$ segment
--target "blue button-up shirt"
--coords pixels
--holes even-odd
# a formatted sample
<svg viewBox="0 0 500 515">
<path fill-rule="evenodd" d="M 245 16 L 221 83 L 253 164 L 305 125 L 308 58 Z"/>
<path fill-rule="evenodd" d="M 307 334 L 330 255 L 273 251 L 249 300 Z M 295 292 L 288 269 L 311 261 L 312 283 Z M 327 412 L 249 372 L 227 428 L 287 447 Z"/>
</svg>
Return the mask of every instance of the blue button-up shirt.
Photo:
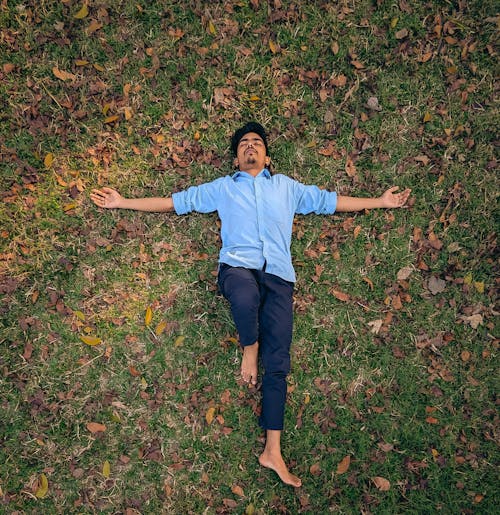
<svg viewBox="0 0 500 515">
<path fill-rule="evenodd" d="M 278 174 L 272 175 L 265 169 L 254 178 L 250 173 L 240 171 L 231 176 L 221 177 L 211 182 L 192 187 L 172 195 L 175 211 L 180 215 L 194 211 L 205 213 L 217 211 L 221 222 L 222 247 L 220 252 L 219 261 L 232 266 L 254 269 L 263 269 L 264 265 L 267 273 L 276 275 L 287 281 L 295 282 L 295 274 L 292 264 L 290 249 L 294 215 L 311 213 L 324 214 L 331 214 L 336 210 L 337 193 L 320 189 L 316 186 L 305 185 L 284 175 Z"/>
</svg>

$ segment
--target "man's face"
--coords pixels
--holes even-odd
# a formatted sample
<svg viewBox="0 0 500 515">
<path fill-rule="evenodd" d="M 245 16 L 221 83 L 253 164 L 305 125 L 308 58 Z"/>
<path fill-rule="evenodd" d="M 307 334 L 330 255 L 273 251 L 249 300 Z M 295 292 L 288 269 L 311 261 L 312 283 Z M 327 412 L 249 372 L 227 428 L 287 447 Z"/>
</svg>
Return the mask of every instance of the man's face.
<svg viewBox="0 0 500 515">
<path fill-rule="evenodd" d="M 237 165 L 241 171 L 246 171 L 252 169 L 262 170 L 266 165 L 266 148 L 263 140 L 257 133 L 249 132 L 243 136 L 238 145 L 237 150 Z"/>
</svg>

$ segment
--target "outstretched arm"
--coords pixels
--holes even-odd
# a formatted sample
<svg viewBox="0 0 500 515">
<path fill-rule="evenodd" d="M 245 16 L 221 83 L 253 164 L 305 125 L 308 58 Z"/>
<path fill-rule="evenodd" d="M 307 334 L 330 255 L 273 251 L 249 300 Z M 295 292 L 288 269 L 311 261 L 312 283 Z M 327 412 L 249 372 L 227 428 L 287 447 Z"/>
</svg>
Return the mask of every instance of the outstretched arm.
<svg viewBox="0 0 500 515">
<path fill-rule="evenodd" d="M 171 197 L 164 198 L 156 197 L 129 199 L 125 198 L 112 188 L 105 187 L 100 190 L 95 188 L 89 196 L 98 207 L 109 209 L 117 208 L 151 212 L 170 212 L 174 210 L 173 201 Z"/>
<path fill-rule="evenodd" d="M 398 208 L 404 206 L 410 194 L 411 190 L 407 189 L 400 193 L 396 193 L 399 188 L 398 185 L 390 188 L 381 196 L 377 198 L 367 198 L 351 197 L 338 195 L 337 202 L 336 211 L 340 212 L 355 211 L 361 211 L 365 209 L 386 208 Z"/>
</svg>

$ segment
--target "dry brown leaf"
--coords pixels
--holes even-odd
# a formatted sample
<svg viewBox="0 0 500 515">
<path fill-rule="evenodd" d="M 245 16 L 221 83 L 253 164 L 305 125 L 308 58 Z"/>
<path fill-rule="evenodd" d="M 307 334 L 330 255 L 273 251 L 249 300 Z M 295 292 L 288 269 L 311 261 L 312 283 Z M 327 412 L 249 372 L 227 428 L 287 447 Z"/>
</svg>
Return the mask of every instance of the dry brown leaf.
<svg viewBox="0 0 500 515">
<path fill-rule="evenodd" d="M 344 474 L 349 469 L 351 457 L 348 455 L 341 460 L 337 467 L 336 473 L 339 474 Z"/>
<path fill-rule="evenodd" d="M 58 67 L 54 66 L 52 70 L 54 75 L 59 79 L 65 81 L 71 80 L 75 80 L 77 78 L 76 75 L 72 74 L 72 73 L 61 70 Z"/>
<path fill-rule="evenodd" d="M 86 424 L 87 429 L 93 434 L 106 431 L 107 427 L 103 424 L 95 422 L 90 422 Z"/>
<path fill-rule="evenodd" d="M 332 295 L 339 300 L 343 302 L 349 302 L 350 300 L 350 296 L 347 294 L 338 290 L 332 289 L 331 292 Z"/>
<path fill-rule="evenodd" d="M 238 485 L 234 485 L 231 487 L 231 491 L 236 495 L 242 497 L 244 497 L 244 492 L 242 488 Z"/>
<path fill-rule="evenodd" d="M 372 478 L 373 483 L 374 483 L 378 490 L 383 491 L 389 491 L 391 486 L 389 481 L 386 479 L 382 477 L 377 476 L 377 477 Z"/>
<path fill-rule="evenodd" d="M 319 463 L 313 463 L 315 464 L 311 465 L 309 470 L 312 476 L 319 476 L 321 473 L 321 468 Z"/>
</svg>

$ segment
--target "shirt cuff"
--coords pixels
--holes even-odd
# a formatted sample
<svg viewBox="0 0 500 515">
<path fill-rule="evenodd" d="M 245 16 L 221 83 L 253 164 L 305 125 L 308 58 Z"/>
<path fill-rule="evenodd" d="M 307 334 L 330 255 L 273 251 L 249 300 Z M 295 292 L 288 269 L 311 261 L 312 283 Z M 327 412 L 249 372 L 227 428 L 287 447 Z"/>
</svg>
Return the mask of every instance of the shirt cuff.
<svg viewBox="0 0 500 515">
<path fill-rule="evenodd" d="M 189 213 L 191 210 L 188 205 L 186 199 L 186 192 L 182 191 L 178 192 L 172 194 L 172 198 L 176 214 L 181 215 Z"/>
</svg>

